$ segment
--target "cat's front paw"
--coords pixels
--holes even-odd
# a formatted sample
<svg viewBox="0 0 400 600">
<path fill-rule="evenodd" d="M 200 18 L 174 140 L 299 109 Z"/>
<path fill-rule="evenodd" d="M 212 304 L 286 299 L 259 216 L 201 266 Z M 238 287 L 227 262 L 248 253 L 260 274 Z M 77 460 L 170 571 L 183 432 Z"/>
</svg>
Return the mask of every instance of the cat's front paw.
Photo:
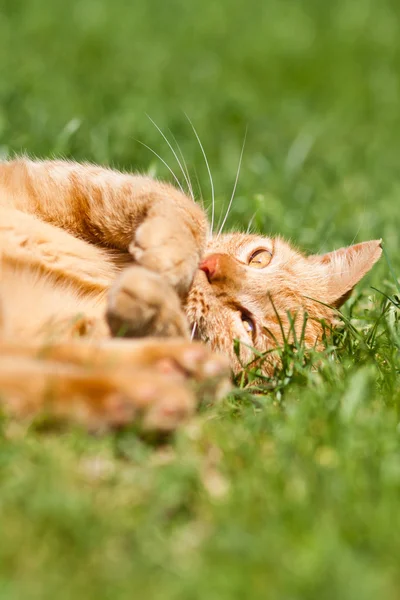
<svg viewBox="0 0 400 600">
<path fill-rule="evenodd" d="M 190 230 L 179 222 L 174 222 L 173 218 L 159 216 L 145 221 L 138 227 L 134 239 L 129 248 L 131 255 L 138 264 L 162 275 L 179 294 L 183 295 L 188 291 L 201 258 L 202 245 L 198 243 Z"/>
<path fill-rule="evenodd" d="M 101 413 L 90 414 L 87 423 L 89 430 L 99 431 L 129 427 L 133 425 L 141 433 L 169 433 L 175 430 L 195 413 L 198 402 L 195 391 L 191 387 L 169 375 L 161 373 L 156 370 L 146 369 L 127 378 L 120 377 L 116 390 L 105 398 Z"/>
<path fill-rule="evenodd" d="M 150 336 L 163 337 L 188 337 L 188 327 L 185 316 L 181 308 L 179 299 L 175 291 L 161 275 L 139 266 L 133 266 L 124 270 L 110 291 L 106 318 L 113 337 L 146 337 Z"/>
<path fill-rule="evenodd" d="M 141 360 L 143 366 L 139 375 L 135 377 L 133 385 L 129 386 L 129 394 L 110 404 L 109 419 L 112 425 L 128 425 L 133 421 L 142 432 L 171 432 L 184 423 L 195 413 L 199 405 L 205 402 L 212 404 L 227 394 L 231 388 L 229 363 L 226 357 L 212 353 L 205 345 L 175 340 L 170 342 L 165 340 L 160 341 L 152 340 L 144 345 Z"/>
</svg>

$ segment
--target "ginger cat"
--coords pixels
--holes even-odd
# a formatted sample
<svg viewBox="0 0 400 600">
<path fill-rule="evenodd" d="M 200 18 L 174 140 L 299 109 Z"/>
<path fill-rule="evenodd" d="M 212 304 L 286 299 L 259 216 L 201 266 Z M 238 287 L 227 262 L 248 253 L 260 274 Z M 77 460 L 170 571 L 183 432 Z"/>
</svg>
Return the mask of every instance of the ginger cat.
<svg viewBox="0 0 400 600">
<path fill-rule="evenodd" d="M 309 316 L 305 334 L 306 345 L 317 344 L 322 332 L 321 320 L 333 324 L 335 311 L 381 255 L 380 241 L 365 242 L 321 256 L 306 257 L 281 240 L 237 233 L 209 237 L 206 215 L 198 205 L 175 187 L 140 175 L 125 174 L 105 168 L 62 161 L 31 161 L 26 158 L 0 163 L 0 395 L 6 413 L 28 418 L 44 411 L 56 417 L 74 420 L 94 429 L 123 426 L 135 420 L 143 429 L 170 431 L 191 414 L 204 393 L 215 397 L 226 389 L 229 372 L 254 359 L 251 347 L 264 352 L 282 341 L 281 327 L 290 330 L 289 311 L 295 320 L 295 329 L 301 332 L 305 311 Z M 242 340 L 240 362 L 233 349 L 234 339 Z M 262 367 L 267 374 L 275 365 L 264 360 Z M 190 341 L 191 334 L 209 345 Z"/>
</svg>

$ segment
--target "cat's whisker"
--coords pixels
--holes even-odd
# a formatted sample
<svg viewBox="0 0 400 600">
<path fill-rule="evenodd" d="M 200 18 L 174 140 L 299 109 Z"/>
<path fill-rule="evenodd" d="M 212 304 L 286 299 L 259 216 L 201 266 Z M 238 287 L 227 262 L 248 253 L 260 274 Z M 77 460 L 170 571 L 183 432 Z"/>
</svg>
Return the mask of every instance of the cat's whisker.
<svg viewBox="0 0 400 600">
<path fill-rule="evenodd" d="M 218 232 L 217 237 L 219 237 L 222 232 L 230 211 L 233 201 L 235 194 L 240 173 L 241 166 L 247 135 L 248 128 L 246 126 L 246 129 L 242 146 L 238 166 L 236 176 L 232 193 L 228 206 L 226 213 Z"/>
<path fill-rule="evenodd" d="M 253 223 L 258 211 L 255 211 L 250 220 L 246 231 L 246 234 L 249 234 Z"/>
<path fill-rule="evenodd" d="M 185 113 L 186 118 L 191 126 L 194 133 L 198 142 L 204 158 L 208 173 L 210 181 L 211 189 L 212 211 L 211 219 L 210 232 L 210 236 L 211 238 L 214 226 L 215 212 L 215 200 L 214 185 L 209 164 L 206 154 L 198 134 L 189 116 Z"/>
<path fill-rule="evenodd" d="M 137 142 L 146 148 L 150 151 L 164 164 L 171 174 L 182 193 L 185 194 L 185 193 L 181 184 L 179 180 L 174 172 L 162 157 L 148 145 L 141 141 L 136 139 Z"/>
<path fill-rule="evenodd" d="M 193 341 L 196 331 L 197 327 L 197 322 L 195 322 L 192 328 L 191 335 L 191 341 Z"/>
<path fill-rule="evenodd" d="M 175 143 L 182 161 L 183 165 L 186 175 L 185 180 L 188 186 L 190 195 L 194 201 L 194 199 L 195 199 L 193 187 L 190 177 L 189 169 L 180 146 L 176 138 L 169 128 L 168 130 L 170 135 Z"/>
<path fill-rule="evenodd" d="M 365 205 L 364 207 L 360 223 L 356 233 L 350 245 L 353 245 L 355 242 L 360 232 L 361 228 L 364 224 L 366 214 Z"/>
<path fill-rule="evenodd" d="M 326 247 L 327 243 L 329 239 L 335 231 L 335 229 L 331 230 L 328 230 L 326 234 L 321 241 L 317 251 L 318 252 L 315 253 L 320 254 L 323 252 L 323 248 Z M 307 247 L 306 245 L 305 250 L 309 252 L 310 252 L 310 247 Z"/>
<path fill-rule="evenodd" d="M 188 187 L 188 190 L 192 198 L 193 199 L 194 199 L 193 192 L 190 182 L 176 153 L 173 147 L 166 136 L 161 129 L 155 122 L 147 113 L 146 115 L 147 117 L 156 128 L 166 142 L 168 146 L 172 152 L 178 164 Z"/>
<path fill-rule="evenodd" d="M 203 208 L 204 208 L 204 204 L 202 188 L 199 178 L 196 168 L 194 168 L 194 171 L 197 185 Z"/>
</svg>

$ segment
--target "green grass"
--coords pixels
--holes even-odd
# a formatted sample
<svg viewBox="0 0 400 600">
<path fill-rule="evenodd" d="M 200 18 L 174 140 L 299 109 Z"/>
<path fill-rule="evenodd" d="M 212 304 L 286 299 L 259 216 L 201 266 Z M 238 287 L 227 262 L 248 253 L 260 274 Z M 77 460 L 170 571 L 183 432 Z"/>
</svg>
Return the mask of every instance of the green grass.
<svg viewBox="0 0 400 600">
<path fill-rule="evenodd" d="M 165 448 L 153 449 L 130 434 L 94 438 L 77 431 L 43 434 L 3 421 L 0 440 L 0 597 L 8 600 L 160 598 L 223 600 L 241 599 L 397 599 L 400 595 L 400 468 L 399 303 L 395 275 L 399 275 L 400 189 L 399 162 L 400 124 L 400 36 L 398 4 L 393 0 L 334 0 L 330 3 L 319 0 L 169 0 L 0 0 L 0 151 L 3 156 L 22 151 L 39 156 L 61 155 L 170 176 L 166 168 L 136 139 L 152 147 L 178 172 L 171 152 L 145 113 L 177 138 L 195 182 L 197 172 L 205 200 L 210 202 L 210 186 L 202 154 L 184 112 L 192 119 L 207 153 L 215 184 L 218 215 L 229 202 L 246 127 L 247 137 L 239 183 L 228 226 L 246 228 L 253 215 L 256 230 L 284 235 L 308 251 L 325 251 L 356 241 L 382 237 L 393 270 L 383 258 L 346 306 L 345 324 L 322 357 L 297 355 L 290 346 L 284 350 L 284 369 L 264 385 L 268 393 L 254 398 L 242 391 L 200 415 Z"/>
</svg>

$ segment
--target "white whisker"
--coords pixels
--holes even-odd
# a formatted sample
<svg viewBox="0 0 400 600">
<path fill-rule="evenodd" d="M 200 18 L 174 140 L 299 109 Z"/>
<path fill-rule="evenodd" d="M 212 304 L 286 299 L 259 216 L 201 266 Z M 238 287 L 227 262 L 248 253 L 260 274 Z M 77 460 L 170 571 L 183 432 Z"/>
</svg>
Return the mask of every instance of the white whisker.
<svg viewBox="0 0 400 600">
<path fill-rule="evenodd" d="M 249 234 L 254 220 L 256 216 L 258 211 L 256 211 L 251 218 L 248 225 L 246 232 L 246 234 Z"/>
<path fill-rule="evenodd" d="M 198 174 L 196 168 L 194 168 L 194 172 L 198 189 L 202 203 L 203 208 L 204 208 L 204 204 L 203 195 L 202 189 Z"/>
<path fill-rule="evenodd" d="M 235 181 L 231 197 L 228 206 L 226 213 L 221 226 L 218 232 L 218 237 L 222 232 L 222 231 L 227 219 L 233 202 L 239 177 L 246 140 L 247 136 L 247 132 L 248 130 L 246 126 L 246 129 L 243 142 L 239 160 Z"/>
<path fill-rule="evenodd" d="M 191 189 L 191 185 L 184 170 L 180 161 L 174 149 L 168 139 L 165 135 L 161 129 L 155 122 L 147 113 L 146 115 L 147 117 L 156 128 L 166 142 L 168 146 L 172 152 L 178 164 L 188 187 L 189 193 L 191 193 L 192 200 L 193 198 L 193 192 Z"/>
<path fill-rule="evenodd" d="M 194 337 L 197 327 L 197 323 L 195 322 L 192 328 L 191 335 L 191 341 L 193 341 Z"/>
<path fill-rule="evenodd" d="M 361 229 L 364 224 L 366 214 L 366 210 L 364 205 L 360 224 L 354 237 L 350 245 L 353 245 L 355 242 L 359 234 Z"/>
<path fill-rule="evenodd" d="M 198 134 L 189 116 L 185 113 L 186 118 L 191 126 L 194 133 L 201 149 L 204 158 L 208 173 L 210 181 L 211 188 L 212 212 L 211 220 L 210 233 L 212 235 L 214 225 L 215 211 L 215 201 L 214 186 L 210 168 L 204 149 Z"/>
<path fill-rule="evenodd" d="M 136 140 L 138 143 L 145 147 L 153 153 L 167 168 L 173 177 L 178 186 L 184 195 L 184 193 L 185 193 L 180 182 L 179 181 L 177 177 L 173 171 L 162 157 L 150 147 L 146 144 L 140 141 L 141 140 Z"/>
<path fill-rule="evenodd" d="M 195 198 L 193 188 L 188 167 L 182 151 L 180 146 L 176 138 L 169 128 L 168 128 L 169 133 L 174 141 L 175 143 L 183 163 L 183 165 L 186 175 L 185 180 L 188 186 L 190 195 L 194 201 Z"/>
<path fill-rule="evenodd" d="M 324 247 L 327 243 L 330 237 L 332 237 L 333 232 L 334 234 L 335 229 L 332 229 L 328 228 L 325 236 L 321 241 L 319 245 L 318 251 L 315 253 L 320 255 Z M 308 247 L 304 248 L 308 251 L 310 250 Z M 333 219 L 332 217 L 331 224 L 332 222 L 334 227 Z"/>
</svg>

